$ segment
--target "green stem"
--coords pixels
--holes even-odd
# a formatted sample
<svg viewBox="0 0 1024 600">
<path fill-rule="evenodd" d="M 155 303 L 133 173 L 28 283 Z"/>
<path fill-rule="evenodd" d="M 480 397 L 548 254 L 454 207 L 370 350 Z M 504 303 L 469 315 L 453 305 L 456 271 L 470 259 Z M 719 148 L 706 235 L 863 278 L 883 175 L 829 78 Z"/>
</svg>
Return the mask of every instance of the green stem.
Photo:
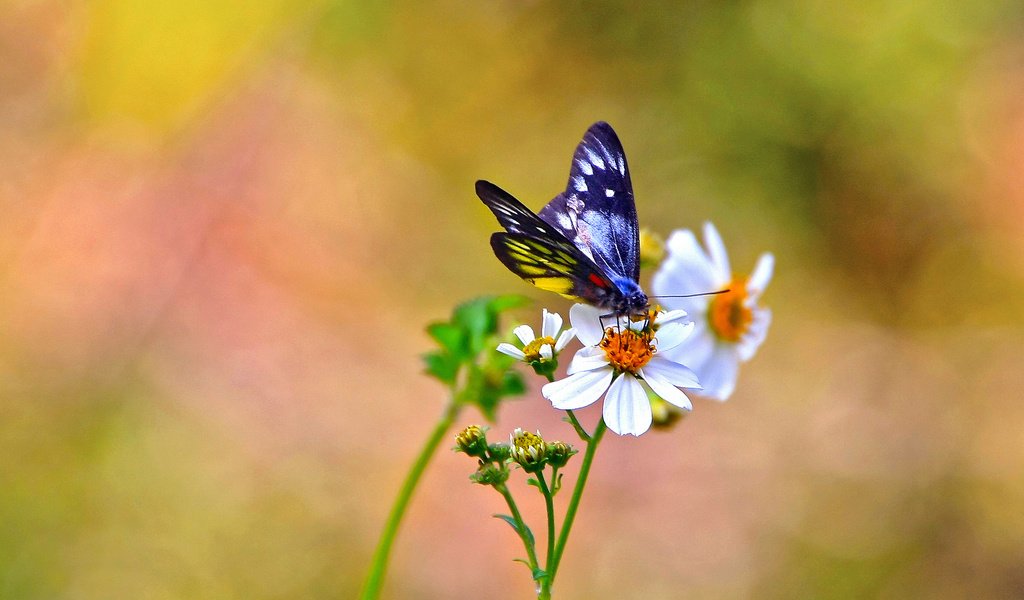
<svg viewBox="0 0 1024 600">
<path fill-rule="evenodd" d="M 555 517 L 553 503 L 553 495 L 550 488 L 547 484 L 542 471 L 538 471 L 536 475 L 539 487 L 545 498 L 545 505 L 547 516 L 547 542 L 546 557 L 547 563 L 545 569 L 548 574 L 541 583 L 541 593 L 539 597 L 550 597 L 551 579 L 550 570 L 554 553 L 555 529 Z M 543 596 L 546 590 L 548 596 Z"/>
<path fill-rule="evenodd" d="M 447 407 L 428 438 L 406 477 L 388 517 L 372 559 L 371 565 L 359 596 L 360 600 L 373 600 L 379 597 L 385 574 L 391 548 L 401 521 L 418 483 L 428 463 L 457 416 L 460 407 L 452 401 Z"/>
<path fill-rule="evenodd" d="M 528 556 L 528 560 L 530 564 L 531 572 L 536 570 L 539 564 L 537 558 L 534 545 L 527 534 L 527 528 L 520 512 L 510 492 L 505 484 L 493 486 L 505 499 L 513 518 L 517 525 L 517 532 L 524 544 Z"/>
<path fill-rule="evenodd" d="M 586 431 L 576 417 L 572 410 L 567 410 L 567 415 L 569 420 L 579 437 L 585 442 L 590 442 L 591 436 Z"/>
<path fill-rule="evenodd" d="M 574 487 L 572 496 L 566 510 L 561 530 L 559 534 L 553 557 L 549 557 L 548 584 L 553 584 L 578 507 L 590 470 L 596 449 L 601 440 L 606 429 L 603 418 L 598 423 L 593 434 L 587 442 L 587 444 L 577 481 Z"/>
</svg>

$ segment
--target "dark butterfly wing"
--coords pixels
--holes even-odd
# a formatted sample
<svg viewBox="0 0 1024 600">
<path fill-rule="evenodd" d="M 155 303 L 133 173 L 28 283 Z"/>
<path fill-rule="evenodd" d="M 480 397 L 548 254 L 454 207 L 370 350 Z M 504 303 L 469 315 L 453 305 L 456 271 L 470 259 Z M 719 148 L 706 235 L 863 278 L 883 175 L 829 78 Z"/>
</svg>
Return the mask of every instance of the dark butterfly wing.
<svg viewBox="0 0 1024 600">
<path fill-rule="evenodd" d="M 555 228 L 608 273 L 638 281 L 639 275 L 639 228 L 632 187 L 624 152 L 617 136 L 611 126 L 604 122 L 598 122 L 590 127 L 577 147 L 573 159 L 567 188 L 540 211 L 539 218 Z"/>
<path fill-rule="evenodd" d="M 494 184 L 487 181 L 479 180 L 476 184 L 476 193 L 483 202 L 494 214 L 503 228 L 512 233 L 516 233 L 542 238 L 555 236 L 564 237 L 558 230 L 542 220 L 541 218 L 510 194 Z"/>
<path fill-rule="evenodd" d="M 605 305 L 610 297 L 618 293 L 615 286 L 586 255 L 557 233 L 548 237 L 536 237 L 514 232 L 498 232 L 491 235 L 491 246 L 496 256 L 507 268 L 525 280 L 544 290 L 554 292 L 571 299 L 599 306 Z"/>
</svg>

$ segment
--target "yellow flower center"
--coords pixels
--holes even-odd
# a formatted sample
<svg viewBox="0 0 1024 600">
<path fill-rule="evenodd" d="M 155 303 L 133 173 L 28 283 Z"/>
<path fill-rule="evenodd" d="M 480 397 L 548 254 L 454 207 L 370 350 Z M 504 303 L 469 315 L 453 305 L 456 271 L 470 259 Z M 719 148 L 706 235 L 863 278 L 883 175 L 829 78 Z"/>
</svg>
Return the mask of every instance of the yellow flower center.
<svg viewBox="0 0 1024 600">
<path fill-rule="evenodd" d="M 551 336 L 537 338 L 524 347 L 525 358 L 526 362 L 534 362 L 542 359 L 540 352 L 541 348 L 545 345 L 550 345 L 552 349 L 552 353 L 554 351 L 555 341 Z"/>
<path fill-rule="evenodd" d="M 729 286 L 729 291 L 714 296 L 710 303 L 708 311 L 708 319 L 711 329 L 720 339 L 731 342 L 738 342 L 746 332 L 753 319 L 752 309 L 746 305 L 747 298 L 746 277 L 735 277 Z"/>
<path fill-rule="evenodd" d="M 620 329 L 608 327 L 600 344 L 609 362 L 616 371 L 634 374 L 651 360 L 655 350 L 653 343 L 653 333 L 649 331 L 637 332 L 631 329 Z"/>
</svg>

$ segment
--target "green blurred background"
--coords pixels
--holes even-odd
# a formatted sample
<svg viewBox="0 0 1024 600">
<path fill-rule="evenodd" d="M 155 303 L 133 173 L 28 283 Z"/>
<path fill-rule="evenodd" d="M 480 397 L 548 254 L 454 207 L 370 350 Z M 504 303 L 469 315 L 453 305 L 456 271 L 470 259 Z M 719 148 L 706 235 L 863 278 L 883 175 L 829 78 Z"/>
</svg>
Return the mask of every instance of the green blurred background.
<svg viewBox="0 0 1024 600">
<path fill-rule="evenodd" d="M 519 318 L 536 322 L 540 306 L 565 311 L 567 303 L 522 284 L 492 257 L 486 240 L 497 225 L 472 193 L 475 178 L 490 178 L 536 208 L 564 187 L 572 149 L 593 120 L 611 121 L 627 149 L 642 223 L 662 232 L 716 222 L 741 272 L 765 249 L 777 254 L 776 276 L 765 299 L 776 315 L 770 335 L 727 404 L 697 401 L 694 412 L 671 432 L 605 441 L 555 591 L 560 598 L 1004 598 L 1024 595 L 1024 8 L 1017 2 L 829 2 L 810 0 L 719 2 L 315 2 L 212 0 L 7 0 L 0 5 L 0 592 L 2 598 L 354 598 L 393 493 L 444 401 L 444 389 L 420 375 L 425 322 L 446 316 L 455 302 L 484 293 L 528 292 L 539 302 Z M 503 509 L 500 496 L 468 482 L 467 458 L 442 451 L 428 472 L 396 546 L 385 595 L 391 598 L 528 598 L 532 589 L 513 531 L 488 515 Z M 568 439 L 572 433 L 535 391 L 501 409 L 496 433 L 520 426 Z M 529 488 L 520 487 L 528 519 L 542 515 Z"/>
</svg>

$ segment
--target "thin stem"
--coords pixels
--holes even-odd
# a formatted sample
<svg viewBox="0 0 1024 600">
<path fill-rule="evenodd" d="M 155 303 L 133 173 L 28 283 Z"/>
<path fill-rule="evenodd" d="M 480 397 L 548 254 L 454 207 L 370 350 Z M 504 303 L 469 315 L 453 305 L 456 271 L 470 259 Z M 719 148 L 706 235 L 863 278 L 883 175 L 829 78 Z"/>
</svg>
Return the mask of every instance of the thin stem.
<svg viewBox="0 0 1024 600">
<path fill-rule="evenodd" d="M 530 565 L 531 571 L 536 570 L 539 565 L 534 545 L 527 534 L 527 528 L 520 512 L 510 492 L 505 484 L 493 486 L 505 499 L 513 518 L 517 525 L 517 532 L 524 544 Z"/>
<path fill-rule="evenodd" d="M 585 442 L 589 442 L 592 436 L 588 434 L 576 417 L 572 410 L 567 410 L 567 415 L 569 420 L 579 437 Z"/>
<path fill-rule="evenodd" d="M 379 597 L 384 579 L 390 552 L 398 529 L 410 500 L 425 469 L 434 453 L 459 413 L 459 406 L 452 401 L 446 408 L 413 464 L 404 481 L 386 522 L 359 597 L 362 600 L 373 600 Z"/>
<path fill-rule="evenodd" d="M 588 441 L 578 477 L 574 487 L 572 496 L 566 510 L 561 530 L 559 534 L 553 557 L 549 557 L 548 568 L 548 580 L 549 586 L 553 584 L 578 507 L 589 473 L 597 447 L 601 440 L 606 429 L 606 424 L 602 418 L 598 423 L 593 434 Z"/>
<path fill-rule="evenodd" d="M 554 554 L 555 528 L 555 518 L 553 502 L 553 495 L 550 488 L 547 484 L 542 471 L 536 472 L 539 488 L 545 497 L 545 505 L 547 516 L 547 534 L 546 565 L 545 570 L 548 574 L 542 583 L 542 590 L 546 588 L 550 595 L 550 590 L 551 578 L 550 571 Z"/>
</svg>

